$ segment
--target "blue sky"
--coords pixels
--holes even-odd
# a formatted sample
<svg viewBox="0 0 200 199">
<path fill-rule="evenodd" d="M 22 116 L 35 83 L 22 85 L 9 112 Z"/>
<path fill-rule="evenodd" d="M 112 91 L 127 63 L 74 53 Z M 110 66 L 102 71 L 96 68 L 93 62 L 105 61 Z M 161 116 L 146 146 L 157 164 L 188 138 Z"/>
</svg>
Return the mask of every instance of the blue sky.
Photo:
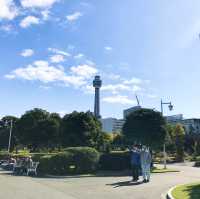
<svg viewBox="0 0 200 199">
<path fill-rule="evenodd" d="M 122 117 L 123 109 L 136 105 L 135 93 L 137 93 L 142 106 L 160 109 L 160 99 L 174 103 L 174 111 L 170 113 L 165 107 L 165 114 L 174 114 L 183 113 L 186 118 L 193 117 L 200 117 L 200 95 L 199 91 L 200 77 L 200 42 L 199 38 L 200 28 L 200 0 L 175 0 L 171 1 L 147 0 L 66 0 L 0 0 L 0 87 L 1 91 L 0 106 L 0 115 L 21 115 L 27 110 L 37 107 L 45 109 L 51 112 L 68 113 L 74 110 L 81 111 L 93 110 L 94 97 L 93 93 L 92 82 L 94 75 L 100 74 L 103 81 L 101 92 L 101 116 L 106 117 Z"/>
</svg>

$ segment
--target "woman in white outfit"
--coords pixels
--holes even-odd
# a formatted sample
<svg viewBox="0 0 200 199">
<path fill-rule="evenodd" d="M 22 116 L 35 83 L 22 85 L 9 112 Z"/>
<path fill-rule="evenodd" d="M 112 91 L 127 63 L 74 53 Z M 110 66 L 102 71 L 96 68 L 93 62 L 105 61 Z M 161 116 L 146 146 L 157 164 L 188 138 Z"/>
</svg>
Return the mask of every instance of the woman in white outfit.
<svg viewBox="0 0 200 199">
<path fill-rule="evenodd" d="M 143 182 L 145 182 L 145 183 L 150 181 L 150 169 L 152 160 L 151 155 L 148 149 L 149 148 L 144 147 L 143 148 L 140 154 L 141 165 L 143 177 Z"/>
</svg>

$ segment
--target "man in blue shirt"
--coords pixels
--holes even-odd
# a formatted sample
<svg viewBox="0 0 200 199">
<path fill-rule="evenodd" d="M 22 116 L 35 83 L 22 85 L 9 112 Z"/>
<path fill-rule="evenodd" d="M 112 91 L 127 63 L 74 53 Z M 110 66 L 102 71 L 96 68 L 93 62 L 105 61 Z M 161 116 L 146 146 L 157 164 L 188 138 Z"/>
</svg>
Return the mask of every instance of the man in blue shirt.
<svg viewBox="0 0 200 199">
<path fill-rule="evenodd" d="M 138 148 L 136 147 L 138 146 L 133 146 L 133 149 L 131 151 L 131 161 L 132 173 L 133 181 L 137 181 L 139 180 L 140 166 L 141 168 L 140 159 L 140 153 Z"/>
</svg>

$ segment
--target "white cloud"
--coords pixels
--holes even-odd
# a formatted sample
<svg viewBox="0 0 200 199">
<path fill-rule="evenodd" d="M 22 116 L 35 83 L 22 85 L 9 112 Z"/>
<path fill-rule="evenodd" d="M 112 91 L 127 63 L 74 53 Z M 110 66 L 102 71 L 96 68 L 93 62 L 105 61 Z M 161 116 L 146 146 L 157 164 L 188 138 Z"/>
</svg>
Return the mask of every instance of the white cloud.
<svg viewBox="0 0 200 199">
<path fill-rule="evenodd" d="M 36 61 L 32 64 L 25 67 L 18 68 L 5 76 L 5 78 L 10 79 L 22 79 L 32 81 L 39 81 L 43 83 L 60 83 L 66 86 L 73 86 L 76 88 L 78 88 L 82 86 L 87 84 L 87 80 L 86 82 L 87 77 L 84 73 L 81 75 L 76 75 L 78 74 L 73 75 L 69 75 L 65 72 L 63 67 L 57 67 L 50 65 L 47 61 L 39 60 L 40 61 Z"/>
<path fill-rule="evenodd" d="M 70 68 L 72 73 L 79 76 L 86 78 L 89 78 L 95 75 L 98 71 L 95 67 L 91 66 L 85 64 L 85 65 L 74 66 Z"/>
<path fill-rule="evenodd" d="M 34 7 L 39 8 L 48 8 L 52 7 L 53 4 L 59 1 L 57 0 L 21 0 L 21 3 L 23 7 L 28 8 Z"/>
<path fill-rule="evenodd" d="M 43 10 L 42 12 L 41 10 L 42 19 L 45 21 L 49 19 L 50 11 L 48 10 Z"/>
<path fill-rule="evenodd" d="M 80 76 L 71 75 L 69 76 L 65 76 L 63 80 L 65 81 L 63 82 L 67 85 L 70 84 L 74 86 L 76 88 L 78 88 L 86 84 L 87 83 L 85 79 L 84 78 Z"/>
<path fill-rule="evenodd" d="M 6 19 L 11 20 L 15 18 L 18 14 L 18 10 L 13 0 L 0 0 L 0 19 Z"/>
<path fill-rule="evenodd" d="M 0 30 L 2 30 L 6 32 L 11 32 L 13 29 L 12 25 L 8 24 L 6 25 L 4 25 L 0 26 Z"/>
<path fill-rule="evenodd" d="M 90 84 L 89 84 L 83 87 L 83 89 L 84 93 L 89 94 L 93 94 L 94 92 L 94 87 Z"/>
<path fill-rule="evenodd" d="M 21 56 L 25 57 L 29 57 L 33 55 L 34 54 L 34 50 L 30 49 L 26 49 L 21 52 Z"/>
<path fill-rule="evenodd" d="M 130 91 L 130 87 L 126 85 L 120 84 L 110 84 L 106 85 L 103 85 L 101 89 L 103 91 L 111 91 L 113 93 L 118 93 L 120 91 Z"/>
<path fill-rule="evenodd" d="M 20 25 L 22 28 L 26 28 L 34 24 L 39 24 L 40 23 L 40 19 L 34 16 L 29 16 L 25 17 L 20 23 Z"/>
<path fill-rule="evenodd" d="M 48 51 L 53 53 L 63 55 L 69 57 L 72 55 L 67 52 L 54 48 L 48 48 Z"/>
<path fill-rule="evenodd" d="M 89 60 L 86 60 L 85 63 L 91 66 L 95 66 L 96 65 L 93 61 Z"/>
<path fill-rule="evenodd" d="M 62 55 L 56 54 L 58 55 L 54 55 L 50 57 L 51 62 L 54 63 L 58 63 L 66 61 L 65 60 L 64 56 Z"/>
<path fill-rule="evenodd" d="M 28 66 L 23 68 L 19 68 L 15 70 L 10 74 L 6 76 L 7 78 L 11 79 L 18 78 L 28 80 L 38 80 L 45 83 L 52 82 L 60 80 L 62 80 L 65 75 L 63 71 L 55 67 L 51 66 L 49 66 L 48 62 L 40 60 L 39 61 L 35 61 L 32 65 L 28 65 Z"/>
<path fill-rule="evenodd" d="M 135 84 L 132 88 L 133 93 L 134 92 L 141 91 L 142 89 L 142 88 L 136 85 Z"/>
<path fill-rule="evenodd" d="M 61 111 L 57 111 L 58 114 L 62 117 L 63 117 L 69 112 L 62 110 Z"/>
<path fill-rule="evenodd" d="M 146 94 L 146 97 L 153 99 L 158 98 L 158 96 L 154 94 Z"/>
<path fill-rule="evenodd" d="M 141 84 L 143 81 L 141 79 L 133 77 L 132 79 L 128 80 L 124 80 L 124 82 L 122 83 L 127 84 Z"/>
<path fill-rule="evenodd" d="M 83 14 L 79 12 L 76 12 L 70 15 L 68 15 L 66 16 L 67 20 L 71 22 L 74 21 L 78 20 L 82 15 L 83 17 Z"/>
<path fill-rule="evenodd" d="M 78 54 L 73 57 L 76 59 L 80 59 L 84 57 L 85 56 L 81 53 Z"/>
<path fill-rule="evenodd" d="M 116 74 L 105 74 L 105 78 L 108 78 L 112 80 L 120 80 L 121 78 L 121 76 Z"/>
<path fill-rule="evenodd" d="M 142 90 L 142 88 L 136 85 L 126 85 L 122 83 L 117 83 L 119 84 L 113 84 L 103 85 L 101 89 L 103 91 L 109 91 L 113 93 L 114 94 L 116 94 L 122 91 L 134 92 Z"/>
<path fill-rule="evenodd" d="M 49 86 L 42 85 L 38 88 L 44 89 L 42 90 L 48 90 L 52 88 Z"/>
<path fill-rule="evenodd" d="M 104 96 L 103 101 L 108 103 L 115 104 L 130 105 L 135 105 L 136 103 L 136 101 L 128 98 L 128 96 L 116 95 L 115 96 L 105 97 Z"/>
<path fill-rule="evenodd" d="M 114 49 L 112 47 L 108 46 L 107 46 L 103 48 L 107 51 L 112 51 Z"/>
</svg>

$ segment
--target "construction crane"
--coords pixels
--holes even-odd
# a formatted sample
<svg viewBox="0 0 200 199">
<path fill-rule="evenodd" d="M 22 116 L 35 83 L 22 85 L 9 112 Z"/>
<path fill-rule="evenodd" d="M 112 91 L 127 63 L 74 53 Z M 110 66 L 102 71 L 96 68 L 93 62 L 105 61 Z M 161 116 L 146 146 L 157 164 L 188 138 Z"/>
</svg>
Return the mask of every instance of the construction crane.
<svg viewBox="0 0 200 199">
<path fill-rule="evenodd" d="M 140 106 L 140 102 L 138 96 L 135 94 L 138 106 Z"/>
</svg>

